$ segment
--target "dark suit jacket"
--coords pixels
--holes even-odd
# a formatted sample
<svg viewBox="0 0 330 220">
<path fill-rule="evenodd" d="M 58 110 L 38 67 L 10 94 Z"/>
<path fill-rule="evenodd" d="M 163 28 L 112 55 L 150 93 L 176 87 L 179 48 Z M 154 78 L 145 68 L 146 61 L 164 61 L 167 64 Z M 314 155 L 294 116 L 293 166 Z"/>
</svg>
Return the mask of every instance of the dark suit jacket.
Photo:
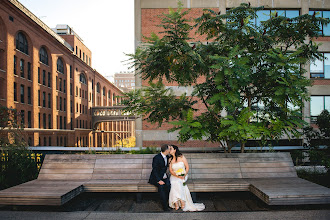
<svg viewBox="0 0 330 220">
<path fill-rule="evenodd" d="M 155 156 L 154 156 L 152 164 L 152 171 L 150 175 L 149 182 L 151 184 L 158 186 L 158 182 L 163 179 L 164 173 L 166 173 L 168 165 L 168 161 L 167 160 L 167 164 L 165 167 L 165 162 L 161 154 L 162 153 L 160 153 Z"/>
</svg>

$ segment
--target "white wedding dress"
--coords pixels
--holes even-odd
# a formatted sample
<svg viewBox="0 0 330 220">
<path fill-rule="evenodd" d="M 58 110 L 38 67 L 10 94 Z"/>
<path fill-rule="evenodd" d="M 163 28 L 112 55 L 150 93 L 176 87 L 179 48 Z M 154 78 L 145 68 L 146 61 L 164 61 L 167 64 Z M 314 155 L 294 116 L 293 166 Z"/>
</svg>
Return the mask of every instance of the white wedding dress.
<svg viewBox="0 0 330 220">
<path fill-rule="evenodd" d="M 170 178 L 171 188 L 169 196 L 169 205 L 171 208 L 175 208 L 174 202 L 178 202 L 178 203 L 180 207 L 180 203 L 179 200 L 181 200 L 185 202 L 185 206 L 183 210 L 184 211 L 201 211 L 205 209 L 205 205 L 202 203 L 193 203 L 190 192 L 187 185 L 183 185 L 184 181 L 183 180 L 172 175 Z M 184 169 L 185 171 L 185 166 L 183 162 L 179 161 L 181 162 L 172 163 L 172 169 L 174 172 L 180 169 Z M 187 174 L 186 179 L 186 181 L 188 176 Z"/>
</svg>

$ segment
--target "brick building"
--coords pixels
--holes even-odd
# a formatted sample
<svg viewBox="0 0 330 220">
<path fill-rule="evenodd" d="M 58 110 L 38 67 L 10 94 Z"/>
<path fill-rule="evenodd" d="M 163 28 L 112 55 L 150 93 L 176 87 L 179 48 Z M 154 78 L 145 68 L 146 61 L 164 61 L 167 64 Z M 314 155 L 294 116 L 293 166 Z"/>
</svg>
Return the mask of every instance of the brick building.
<svg viewBox="0 0 330 220">
<path fill-rule="evenodd" d="M 260 6 L 264 6 L 265 10 L 260 12 L 260 16 L 259 20 L 268 19 L 265 15 L 270 14 L 271 10 L 276 10 L 283 15 L 288 17 L 293 16 L 293 17 L 304 14 L 318 11 L 320 16 L 330 18 L 330 1 L 304 0 L 299 1 L 295 0 L 279 1 L 271 0 L 251 0 L 247 1 L 239 0 L 208 0 L 204 1 L 182 0 L 183 7 L 191 9 L 187 18 L 195 18 L 201 16 L 203 8 L 208 8 L 225 13 L 227 9 L 238 6 L 242 3 L 246 2 L 250 2 L 252 7 Z M 313 64 L 305 67 L 308 71 L 306 77 L 313 79 L 313 86 L 309 88 L 311 98 L 311 102 L 306 102 L 303 111 L 304 117 L 308 123 L 313 123 L 313 117 L 317 116 L 322 110 L 326 109 L 330 110 L 330 25 L 321 28 L 325 36 L 314 40 L 323 44 L 318 48 L 329 59 L 324 61 L 317 61 Z M 135 0 L 135 46 L 137 47 L 143 43 L 143 36 L 149 37 L 152 32 L 157 33 L 162 30 L 157 25 L 162 21 L 158 16 L 164 13 L 168 13 L 168 7 L 177 8 L 177 0 Z M 167 130 L 170 126 L 166 124 L 159 128 L 139 119 L 136 122 L 136 134 L 137 146 L 159 145 L 163 143 L 172 143 L 177 144 L 177 133 L 168 133 Z M 195 141 L 192 140 L 178 146 L 197 147 L 210 147 L 217 146 L 217 144 L 213 144 L 202 141 Z M 180 87 L 176 84 L 171 84 L 167 83 L 166 86 L 171 87 L 178 96 L 185 92 L 190 95 L 193 86 L 185 87 Z M 147 81 L 142 81 L 140 75 L 136 75 L 136 88 L 147 85 Z M 195 36 L 193 33 L 189 36 L 195 41 L 205 41 L 199 37 Z"/>
<path fill-rule="evenodd" d="M 135 87 L 135 76 L 134 72 L 121 72 L 119 73 L 115 73 L 114 76 L 114 84 L 123 91 L 126 92 L 127 92 L 134 89 Z"/>
<path fill-rule="evenodd" d="M 130 122 L 104 122 L 99 124 L 96 130 L 109 131 L 113 133 L 98 133 L 93 131 L 91 109 L 95 106 L 112 106 L 120 104 L 120 97 L 122 93 L 119 89 L 107 80 L 91 66 L 92 62 L 92 53 L 84 44 L 81 38 L 67 25 L 59 25 L 53 30 L 46 25 L 25 7 L 16 0 L 0 0 L 0 105 L 15 109 L 19 112 L 27 134 L 26 138 L 30 146 L 87 146 L 91 147 L 102 146 L 113 146 L 118 137 L 127 138 L 134 134 L 134 124 Z"/>
</svg>

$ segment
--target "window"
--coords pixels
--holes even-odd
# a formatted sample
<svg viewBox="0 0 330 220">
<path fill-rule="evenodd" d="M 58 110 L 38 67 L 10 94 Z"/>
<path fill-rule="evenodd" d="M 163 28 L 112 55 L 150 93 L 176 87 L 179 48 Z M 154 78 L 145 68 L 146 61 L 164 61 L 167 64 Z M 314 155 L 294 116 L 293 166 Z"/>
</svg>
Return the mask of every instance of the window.
<svg viewBox="0 0 330 220">
<path fill-rule="evenodd" d="M 87 81 L 85 76 L 82 72 L 80 75 L 80 82 L 84 84 L 87 84 Z"/>
<path fill-rule="evenodd" d="M 257 26 L 261 26 L 261 22 L 270 19 L 271 15 L 271 14 L 276 12 L 278 15 L 279 16 L 283 16 L 289 18 L 293 18 L 299 16 L 299 10 L 261 10 L 256 12 L 257 16 L 253 21 L 252 19 L 253 24 L 256 24 Z"/>
<path fill-rule="evenodd" d="M 70 106 L 70 112 L 73 113 L 73 101 L 71 99 Z"/>
<path fill-rule="evenodd" d="M 16 70 L 17 62 L 17 58 L 18 57 L 14 56 L 14 64 L 13 62 L 14 68 L 14 74 L 17 75 L 17 68 Z"/>
<path fill-rule="evenodd" d="M 110 100 L 111 96 L 111 93 L 109 89 L 108 93 L 108 97 Z"/>
<path fill-rule="evenodd" d="M 38 83 L 42 82 L 41 81 L 41 80 L 40 77 L 41 79 L 40 72 L 40 68 L 38 66 Z"/>
<path fill-rule="evenodd" d="M 25 102 L 24 97 L 24 85 L 21 85 L 20 88 L 20 99 L 21 103 L 24 103 Z"/>
<path fill-rule="evenodd" d="M 44 91 L 42 96 L 43 100 L 43 107 L 46 107 L 46 94 Z"/>
<path fill-rule="evenodd" d="M 78 95 L 78 87 L 76 85 L 76 98 Z"/>
<path fill-rule="evenodd" d="M 76 47 L 76 52 L 75 50 L 76 54 L 77 56 L 78 50 L 77 45 Z"/>
<path fill-rule="evenodd" d="M 58 90 L 58 77 L 56 75 L 56 90 Z"/>
<path fill-rule="evenodd" d="M 60 129 L 62 129 L 62 116 L 59 117 Z"/>
<path fill-rule="evenodd" d="M 49 138 L 49 146 L 51 146 L 52 145 L 51 138 L 50 136 Z"/>
<path fill-rule="evenodd" d="M 64 111 L 66 111 L 66 98 L 64 98 L 63 103 Z"/>
<path fill-rule="evenodd" d="M 73 76 L 73 70 L 71 64 L 70 66 L 70 77 L 72 80 Z"/>
<path fill-rule="evenodd" d="M 20 61 L 20 73 L 21 77 L 25 78 L 24 77 L 24 68 L 25 70 L 24 65 L 24 61 L 22 58 Z"/>
<path fill-rule="evenodd" d="M 48 86 L 50 89 L 51 85 L 51 74 L 52 73 L 48 72 Z"/>
<path fill-rule="evenodd" d="M 319 60 L 315 60 L 315 62 L 310 64 L 310 77 L 313 78 L 321 78 L 330 79 L 330 53 L 323 53 L 325 59 L 323 61 Z"/>
<path fill-rule="evenodd" d="M 72 92 L 73 89 L 72 88 L 73 86 L 71 82 L 70 85 L 70 95 L 73 95 L 73 90 Z"/>
<path fill-rule="evenodd" d="M 28 62 L 28 66 L 26 67 L 28 67 L 27 72 L 27 79 L 30 80 L 31 80 L 31 64 L 32 63 Z"/>
<path fill-rule="evenodd" d="M 83 51 L 83 61 L 85 61 L 85 53 Z"/>
<path fill-rule="evenodd" d="M 328 18 L 329 20 L 330 16 L 330 11 L 316 11 L 313 10 L 309 11 L 309 14 L 312 15 L 315 13 L 316 18 L 317 17 Z M 321 34 L 323 34 L 325 36 L 330 36 L 330 24 L 326 25 L 321 25 L 320 23 L 320 30 Z"/>
<path fill-rule="evenodd" d="M 103 96 L 106 96 L 106 90 L 104 86 L 103 89 Z"/>
<path fill-rule="evenodd" d="M 71 124 L 71 130 L 73 130 L 73 120 L 71 116 L 70 126 Z"/>
<path fill-rule="evenodd" d="M 21 32 L 19 32 L 16 36 L 16 49 L 17 49 L 26 54 L 30 54 L 28 52 L 28 44 L 26 36 Z"/>
<path fill-rule="evenodd" d="M 31 87 L 29 87 L 27 88 L 28 98 L 28 104 L 32 104 L 32 99 L 31 98 L 32 96 L 31 91 Z"/>
<path fill-rule="evenodd" d="M 310 105 L 310 109 L 311 113 L 312 121 L 315 121 L 317 116 L 324 110 L 326 110 L 330 111 L 330 96 L 311 96 Z"/>
<path fill-rule="evenodd" d="M 79 88 L 79 97 L 81 97 L 81 88 Z"/>
<path fill-rule="evenodd" d="M 57 61 L 57 71 L 63 74 L 64 74 L 64 66 L 63 62 L 61 58 L 58 58 Z"/>
<path fill-rule="evenodd" d="M 22 109 L 20 115 L 21 113 L 21 124 L 24 128 L 25 126 L 25 111 L 23 110 Z"/>
<path fill-rule="evenodd" d="M 51 95 L 52 94 L 48 93 L 48 108 L 51 108 Z"/>
<path fill-rule="evenodd" d="M 17 85 L 15 81 L 14 84 L 14 101 L 17 101 Z"/>
<path fill-rule="evenodd" d="M 60 101 L 59 105 L 59 109 L 62 110 L 62 97 L 58 98 L 60 99 L 59 103 Z"/>
<path fill-rule="evenodd" d="M 28 111 L 28 128 L 31 128 L 32 126 L 32 116 L 31 111 Z"/>
<path fill-rule="evenodd" d="M 39 61 L 43 63 L 44 64 L 48 65 L 49 64 L 48 61 L 48 55 L 46 49 L 43 47 L 41 47 L 39 51 Z"/>
<path fill-rule="evenodd" d="M 59 91 L 62 91 L 62 78 L 59 78 Z"/>
<path fill-rule="evenodd" d="M 66 117 L 64 117 L 64 122 L 63 120 L 64 124 L 64 129 L 66 129 Z"/>
<path fill-rule="evenodd" d="M 46 129 L 46 114 L 44 112 L 43 117 L 43 128 Z"/>
<path fill-rule="evenodd" d="M 41 113 L 39 113 L 38 116 L 38 127 L 41 128 Z"/>
<path fill-rule="evenodd" d="M 38 90 L 38 106 L 41 106 L 40 99 L 40 94 L 41 96 L 40 90 Z"/>
<path fill-rule="evenodd" d="M 47 71 L 43 70 L 43 85 L 47 86 L 46 85 L 46 72 Z"/>
<path fill-rule="evenodd" d="M 63 85 L 63 92 L 66 93 L 66 80 L 64 78 Z"/>
<path fill-rule="evenodd" d="M 49 114 L 48 117 L 48 128 L 51 129 L 52 128 L 51 123 L 51 114 Z"/>
<path fill-rule="evenodd" d="M 100 93 L 100 85 L 101 84 L 97 83 L 97 93 Z"/>
</svg>

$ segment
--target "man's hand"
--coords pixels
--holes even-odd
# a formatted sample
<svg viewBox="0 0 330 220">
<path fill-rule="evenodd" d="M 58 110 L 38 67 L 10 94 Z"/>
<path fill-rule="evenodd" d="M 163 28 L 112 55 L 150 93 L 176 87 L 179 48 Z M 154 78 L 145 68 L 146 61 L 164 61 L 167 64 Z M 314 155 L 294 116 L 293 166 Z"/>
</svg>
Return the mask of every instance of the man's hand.
<svg viewBox="0 0 330 220">
<path fill-rule="evenodd" d="M 160 185 L 164 185 L 165 183 L 165 181 L 164 183 L 161 179 L 158 183 Z"/>
</svg>

